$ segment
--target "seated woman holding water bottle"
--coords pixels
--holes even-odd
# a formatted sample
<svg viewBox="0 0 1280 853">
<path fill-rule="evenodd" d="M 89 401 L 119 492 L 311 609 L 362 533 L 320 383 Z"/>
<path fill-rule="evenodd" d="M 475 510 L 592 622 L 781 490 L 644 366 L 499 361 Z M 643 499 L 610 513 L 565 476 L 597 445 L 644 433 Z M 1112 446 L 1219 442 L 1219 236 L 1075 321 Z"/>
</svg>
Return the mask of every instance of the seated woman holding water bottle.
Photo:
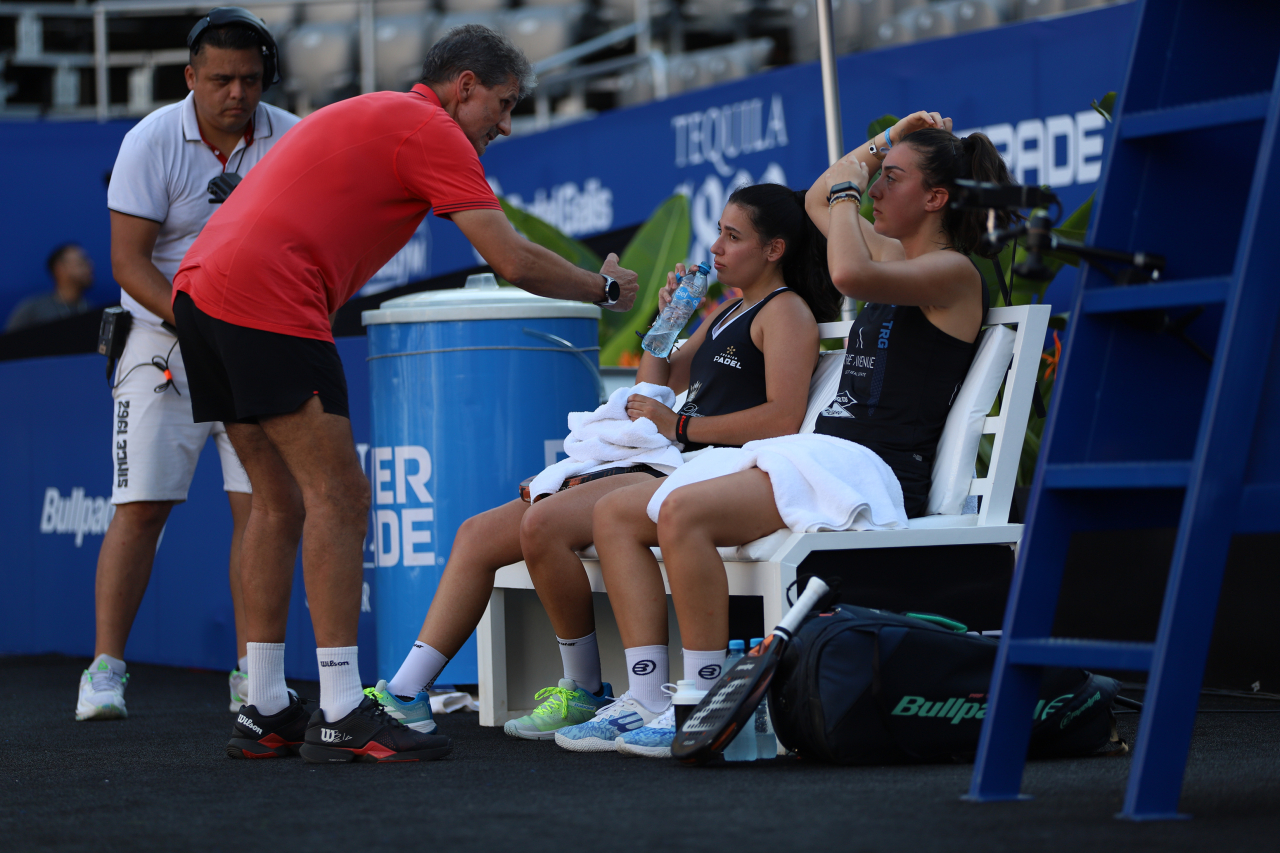
<svg viewBox="0 0 1280 853">
<path fill-rule="evenodd" d="M 834 282 L 844 295 L 867 301 L 850 331 L 838 394 L 818 419 L 814 434 L 784 436 L 704 453 L 661 482 L 639 484 L 614 492 L 595 505 L 593 525 L 603 573 L 629 662 L 634 658 L 667 660 L 667 609 L 663 581 L 649 546 L 660 545 L 683 642 L 683 670 L 703 691 L 720 678 L 729 639 L 729 583 L 717 547 L 740 546 L 786 527 L 797 532 L 898 527 L 925 511 L 935 448 L 953 398 L 969 368 L 989 301 L 983 279 L 966 254 L 978 249 L 986 214 L 947 207 L 957 178 L 1011 183 L 1002 159 L 985 135 L 955 138 L 949 119 L 924 111 L 903 119 L 883 137 L 864 143 L 825 172 L 807 193 L 808 215 L 826 236 L 828 265 Z M 646 728 L 620 735 L 617 750 L 649 755 L 668 754 L 675 727 L 670 711 Z M 652 674 L 631 671 L 630 693 L 654 702 L 667 675 L 665 667 Z M 874 227 L 859 214 L 870 173 L 878 169 L 883 177 L 869 190 L 874 203 Z M 575 733 L 563 730 L 556 738 L 563 745 Z"/>
<path fill-rule="evenodd" d="M 664 437 L 689 449 L 709 445 L 737 446 L 756 439 L 796 432 L 802 421 L 818 350 L 817 318 L 834 319 L 840 300 L 826 273 L 820 236 L 804 212 L 804 195 L 773 183 L 739 189 L 730 197 L 720 221 L 721 235 L 711 249 L 721 284 L 739 289 L 744 296 L 702 324 L 682 347 L 661 359 L 645 351 L 636 382 L 668 386 L 674 393 L 690 390 L 680 414 L 650 397 L 633 394 L 626 400 L 626 415 L 633 421 L 648 417 Z M 584 722 L 615 701 L 610 686 L 602 681 L 589 580 L 576 553 L 593 542 L 592 507 L 610 491 L 654 481 L 666 472 L 641 466 L 583 482 L 533 501 L 521 498 L 469 519 L 458 529 L 445 570 L 417 641 L 392 680 L 368 691 L 393 715 L 421 732 L 434 730 L 427 690 L 477 625 L 489 601 L 497 569 L 523 559 L 556 632 L 564 665 L 564 679 L 536 695 L 543 702 L 529 715 L 505 724 L 508 735 L 535 740 L 551 739 L 559 728 Z M 657 703 L 639 704 L 623 696 L 621 707 L 637 707 L 642 725 L 663 709 Z M 679 264 L 659 297 L 662 308 L 670 302 L 685 268 Z"/>
</svg>

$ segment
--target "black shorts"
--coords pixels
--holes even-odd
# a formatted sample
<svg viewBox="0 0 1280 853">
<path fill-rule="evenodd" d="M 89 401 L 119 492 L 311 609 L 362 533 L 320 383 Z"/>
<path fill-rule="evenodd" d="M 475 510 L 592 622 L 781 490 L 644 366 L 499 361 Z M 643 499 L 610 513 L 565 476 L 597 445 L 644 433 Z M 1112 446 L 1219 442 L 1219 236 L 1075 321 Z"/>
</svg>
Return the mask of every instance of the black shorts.
<svg viewBox="0 0 1280 853">
<path fill-rule="evenodd" d="M 185 292 L 178 291 L 173 306 L 180 345 L 188 379 L 194 422 L 257 423 L 261 418 L 294 412 L 313 396 L 318 396 L 325 412 L 349 418 L 348 394 L 342 364 L 334 343 L 242 327 L 212 317 L 202 312 Z"/>
</svg>

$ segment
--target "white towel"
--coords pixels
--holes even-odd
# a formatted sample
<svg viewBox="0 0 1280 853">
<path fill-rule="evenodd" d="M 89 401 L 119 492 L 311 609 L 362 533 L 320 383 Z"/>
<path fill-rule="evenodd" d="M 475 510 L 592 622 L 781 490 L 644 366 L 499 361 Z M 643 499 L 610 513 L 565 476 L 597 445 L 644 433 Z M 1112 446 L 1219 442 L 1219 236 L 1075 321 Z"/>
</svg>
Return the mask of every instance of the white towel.
<svg viewBox="0 0 1280 853">
<path fill-rule="evenodd" d="M 679 487 L 757 467 L 769 475 L 780 516 L 792 532 L 834 531 L 901 528 L 907 525 L 901 486 L 890 468 L 877 454 L 858 444 L 830 436 L 806 433 L 749 442 L 741 448 L 711 448 L 666 478 L 647 506 L 647 514 L 657 524 L 660 508 L 667 495 Z"/>
<path fill-rule="evenodd" d="M 646 417 L 631 421 L 626 412 L 627 399 L 634 393 L 652 398 L 668 407 L 674 406 L 675 396 L 669 387 L 648 383 L 642 383 L 635 386 L 615 390 L 605 403 L 592 412 L 575 412 L 568 415 L 569 436 L 565 439 L 564 448 L 569 457 L 548 467 L 535 477 L 530 485 L 531 497 L 555 493 L 567 478 L 620 462 L 631 464 L 648 464 L 665 471 L 673 470 L 682 464 L 682 458 L 675 445 L 658 431 L 656 425 Z"/>
</svg>

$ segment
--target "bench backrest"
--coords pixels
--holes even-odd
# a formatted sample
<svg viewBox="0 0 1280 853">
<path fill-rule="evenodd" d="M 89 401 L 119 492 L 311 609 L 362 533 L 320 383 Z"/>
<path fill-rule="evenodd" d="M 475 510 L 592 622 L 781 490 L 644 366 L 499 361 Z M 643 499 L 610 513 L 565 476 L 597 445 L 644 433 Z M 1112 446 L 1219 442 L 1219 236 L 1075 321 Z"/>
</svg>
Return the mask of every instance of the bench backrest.
<svg viewBox="0 0 1280 853">
<path fill-rule="evenodd" d="M 978 525 L 1007 523 L 1042 348 L 1051 309 L 1047 304 L 991 308 L 975 360 L 953 405 L 937 449 L 928 514 L 958 514 L 967 495 L 981 496 Z M 811 432 L 819 414 L 836 395 L 844 351 L 824 353 L 811 381 L 809 405 L 800 432 Z M 985 477 L 973 476 L 978 447 L 983 434 L 993 435 L 991 459 Z M 845 338 L 852 323 L 844 321 L 819 324 L 822 339 Z M 999 415 L 987 417 L 1001 387 Z"/>
</svg>

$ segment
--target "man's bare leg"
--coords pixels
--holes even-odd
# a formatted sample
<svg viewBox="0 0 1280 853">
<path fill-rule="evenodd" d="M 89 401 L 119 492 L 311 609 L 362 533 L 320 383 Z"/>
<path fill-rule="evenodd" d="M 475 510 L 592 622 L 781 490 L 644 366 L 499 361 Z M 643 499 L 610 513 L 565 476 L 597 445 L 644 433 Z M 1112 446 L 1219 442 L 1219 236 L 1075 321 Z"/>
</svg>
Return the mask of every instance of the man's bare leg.
<svg viewBox="0 0 1280 853">
<path fill-rule="evenodd" d="M 294 412 L 262 419 L 260 427 L 300 490 L 304 511 L 302 563 L 312 621 L 319 648 L 355 646 L 362 586 L 363 552 L 371 496 L 369 484 L 359 462 L 348 418 L 324 412 L 320 400 L 314 397 Z"/>
<path fill-rule="evenodd" d="M 239 564 L 244 531 L 251 511 L 252 497 L 249 493 L 227 492 L 233 523 L 230 547 L 229 570 L 229 580 L 235 623 L 237 658 L 242 659 L 246 654 L 246 638 L 244 622 L 245 618 L 244 613 Z"/>
<path fill-rule="evenodd" d="M 98 559 L 95 587 L 95 658 L 102 653 L 123 661 L 128 637 L 149 581 L 159 538 L 175 501 L 140 501 L 118 505 L 103 540 Z"/>
</svg>

